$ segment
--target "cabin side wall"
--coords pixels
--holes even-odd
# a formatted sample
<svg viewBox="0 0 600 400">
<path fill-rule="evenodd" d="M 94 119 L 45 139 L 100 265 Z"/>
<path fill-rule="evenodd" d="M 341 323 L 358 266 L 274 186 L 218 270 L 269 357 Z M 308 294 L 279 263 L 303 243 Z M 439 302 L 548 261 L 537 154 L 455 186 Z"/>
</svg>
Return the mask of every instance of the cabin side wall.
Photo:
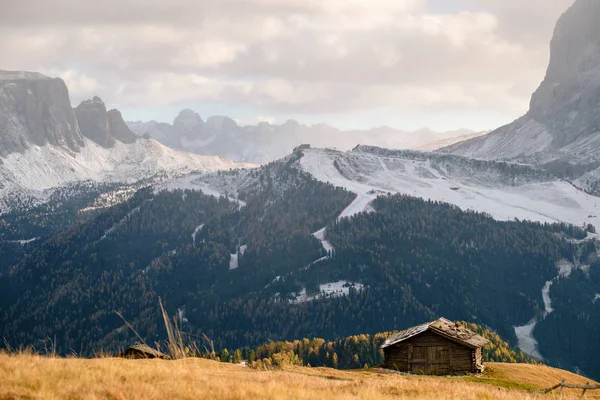
<svg viewBox="0 0 600 400">
<path fill-rule="evenodd" d="M 476 371 L 475 363 L 477 358 L 476 351 L 437 334 L 428 331 L 414 337 L 384 349 L 384 362 L 382 367 L 403 372 L 412 372 L 412 353 L 416 347 L 441 347 L 448 348 L 449 352 L 449 358 L 448 373 L 453 374 L 468 373 Z M 481 354 L 480 348 L 478 353 Z"/>
<path fill-rule="evenodd" d="M 482 348 L 478 348 L 474 350 L 473 351 L 473 359 L 472 372 L 480 372 L 480 368 L 483 364 L 482 355 Z"/>
</svg>

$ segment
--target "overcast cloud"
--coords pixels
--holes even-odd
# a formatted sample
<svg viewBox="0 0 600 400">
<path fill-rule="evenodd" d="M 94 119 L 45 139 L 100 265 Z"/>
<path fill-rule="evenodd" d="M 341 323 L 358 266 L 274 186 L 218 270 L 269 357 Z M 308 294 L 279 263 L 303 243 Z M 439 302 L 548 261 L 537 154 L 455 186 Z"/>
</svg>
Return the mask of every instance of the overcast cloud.
<svg viewBox="0 0 600 400">
<path fill-rule="evenodd" d="M 549 55 L 549 42 L 555 22 L 572 0 L 197 0 L 0 0 L 0 51 L 3 56 L 2 69 L 23 69 L 39 71 L 66 79 L 74 104 L 98 93 L 108 104 L 118 104 L 128 118 L 145 117 L 153 110 L 172 110 L 189 105 L 200 105 L 245 120 L 261 115 L 280 120 L 300 115 L 311 121 L 321 120 L 337 125 L 362 125 L 429 126 L 450 129 L 459 127 L 491 128 L 500 121 L 507 122 L 526 111 L 530 95 L 543 78 Z M 168 119 L 173 116 L 159 112 L 155 119 Z M 459 120 L 447 116 L 451 113 L 461 116 Z"/>
</svg>

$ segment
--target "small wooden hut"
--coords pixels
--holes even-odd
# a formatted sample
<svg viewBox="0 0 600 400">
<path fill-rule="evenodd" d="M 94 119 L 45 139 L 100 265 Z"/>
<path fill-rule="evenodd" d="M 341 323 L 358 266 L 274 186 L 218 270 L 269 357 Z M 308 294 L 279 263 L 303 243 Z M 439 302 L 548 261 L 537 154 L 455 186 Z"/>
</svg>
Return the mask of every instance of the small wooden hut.
<svg viewBox="0 0 600 400">
<path fill-rule="evenodd" d="M 460 325 L 443 318 L 434 321 L 413 327 L 393 335 L 385 341 L 382 347 L 384 358 L 383 368 L 392 369 L 409 373 L 431 375 L 444 375 L 483 372 L 482 355 L 482 349 L 489 341 Z"/>
<path fill-rule="evenodd" d="M 120 353 L 118 357 L 132 359 L 155 359 L 155 358 L 167 360 L 171 358 L 169 356 L 161 352 L 146 345 L 142 344 L 139 344 L 131 346 L 121 353 Z"/>
</svg>

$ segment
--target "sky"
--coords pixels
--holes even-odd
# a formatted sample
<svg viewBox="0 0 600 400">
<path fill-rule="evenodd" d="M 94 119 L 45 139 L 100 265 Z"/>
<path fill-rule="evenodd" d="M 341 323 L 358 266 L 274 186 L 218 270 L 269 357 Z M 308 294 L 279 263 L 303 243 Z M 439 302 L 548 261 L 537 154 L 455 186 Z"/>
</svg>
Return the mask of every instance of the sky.
<svg viewBox="0 0 600 400">
<path fill-rule="evenodd" d="M 155 120 L 170 123 L 182 108 L 191 108 L 204 116 L 227 115 L 246 125 L 264 121 L 280 124 L 291 118 L 310 125 L 322 122 L 344 129 L 364 129 L 383 125 L 410 131 L 425 127 L 441 131 L 459 129 L 490 130 L 516 119 L 527 111 L 530 97 L 544 77 L 549 57 L 549 45 L 556 19 L 572 4 L 573 0 L 102 0 L 0 0 L 0 69 L 37 71 L 66 80 L 74 104 L 98 94 L 110 108 L 119 108 L 127 120 Z"/>
</svg>

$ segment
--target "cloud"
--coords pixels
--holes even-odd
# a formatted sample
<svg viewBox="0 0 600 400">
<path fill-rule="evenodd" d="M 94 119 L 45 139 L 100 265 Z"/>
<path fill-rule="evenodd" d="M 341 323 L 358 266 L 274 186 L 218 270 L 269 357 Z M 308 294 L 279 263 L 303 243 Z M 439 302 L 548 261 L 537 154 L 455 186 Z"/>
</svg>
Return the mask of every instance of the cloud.
<svg viewBox="0 0 600 400">
<path fill-rule="evenodd" d="M 152 107 L 203 101 L 252 107 L 268 115 L 290 112 L 340 114 L 381 107 L 434 113 L 441 109 L 484 111 L 492 109 L 514 117 L 526 110 L 530 95 L 542 78 L 548 61 L 548 47 L 553 25 L 558 17 L 570 4 L 572 0 L 476 0 L 455 0 L 451 11 L 441 9 L 431 0 L 202 0 L 105 0 L 101 2 L 70 0 L 23 0 L 6 4 L 0 14 L 0 49 L 6 64 L 3 68 L 39 70 L 63 77 L 70 87 L 75 103 L 96 93 L 106 100 L 127 107 Z"/>
</svg>

